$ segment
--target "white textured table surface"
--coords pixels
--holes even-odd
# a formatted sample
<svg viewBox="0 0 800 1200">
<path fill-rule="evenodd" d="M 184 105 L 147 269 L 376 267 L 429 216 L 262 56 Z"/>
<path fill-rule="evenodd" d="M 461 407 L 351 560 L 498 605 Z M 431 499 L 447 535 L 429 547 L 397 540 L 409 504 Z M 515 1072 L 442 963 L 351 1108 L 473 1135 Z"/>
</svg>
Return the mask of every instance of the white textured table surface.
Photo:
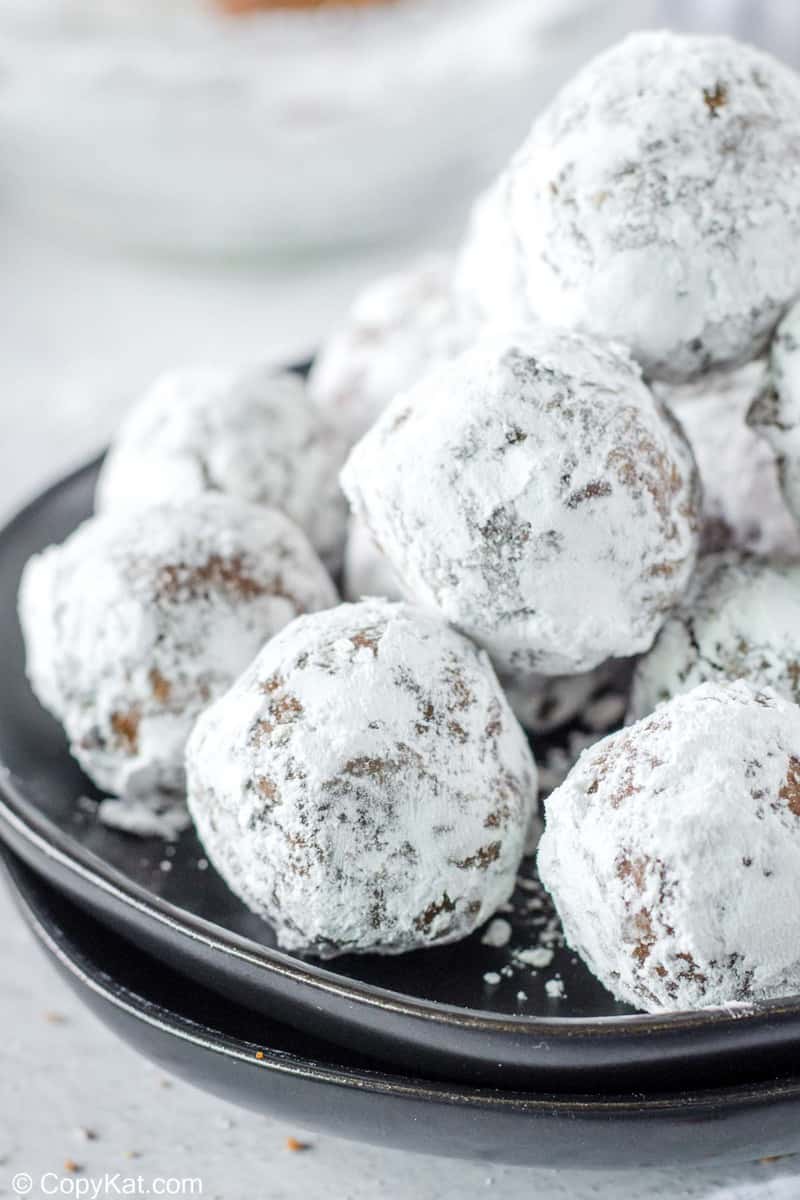
<svg viewBox="0 0 800 1200">
<path fill-rule="evenodd" d="M 406 1200 L 468 1200 L 480 1196 L 631 1200 L 664 1197 L 788 1200 L 800 1192 L 794 1160 L 722 1170 L 604 1174 L 558 1173 L 444 1161 L 343 1142 L 240 1111 L 162 1074 L 115 1039 L 71 995 L 38 951 L 2 888 L 0 906 L 0 1196 L 12 1195 L 12 1177 L 24 1171 L 53 1189 L 63 1180 L 61 1194 L 79 1194 L 77 1181 L 96 1181 L 103 1176 L 200 1178 L 204 1196 L 236 1200 L 274 1200 L 290 1196 Z M 6 512 L 105 443 L 129 397 L 160 369 L 180 363 L 292 358 L 307 352 L 360 282 L 390 264 L 391 254 L 345 265 L 333 262 L 291 274 L 215 274 L 199 267 L 175 269 L 96 258 L 37 242 L 7 227 L 0 238 L 0 514 Z M 285 1147 L 287 1135 L 308 1139 L 309 1151 L 292 1154 Z M 64 1172 L 68 1158 L 83 1167 L 79 1176 Z"/>
</svg>

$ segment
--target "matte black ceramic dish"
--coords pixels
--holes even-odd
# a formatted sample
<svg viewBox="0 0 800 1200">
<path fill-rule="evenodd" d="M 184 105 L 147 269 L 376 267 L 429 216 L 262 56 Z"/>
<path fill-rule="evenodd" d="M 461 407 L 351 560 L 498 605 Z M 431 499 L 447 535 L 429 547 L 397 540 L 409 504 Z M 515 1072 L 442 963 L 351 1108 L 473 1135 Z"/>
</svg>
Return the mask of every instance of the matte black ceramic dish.
<svg viewBox="0 0 800 1200">
<path fill-rule="evenodd" d="M 485 972 L 500 972 L 509 962 L 509 952 L 481 945 L 480 933 L 458 945 L 392 958 L 349 956 L 325 967 L 276 951 L 270 929 L 246 910 L 211 870 L 197 870 L 202 851 L 190 832 L 167 855 L 163 842 L 135 838 L 106 829 L 75 801 L 95 794 L 68 754 L 61 730 L 34 700 L 24 675 L 22 643 L 15 610 L 19 574 L 29 554 L 63 537 L 90 511 L 96 463 L 65 479 L 28 507 L 0 535 L 0 765 L 0 835 L 33 867 L 112 928 L 196 980 L 254 1010 L 435 1078 L 564 1092 L 609 1091 L 749 1082 L 800 1062 L 800 998 L 735 1012 L 709 1011 L 652 1017 L 627 1014 L 566 950 L 558 951 L 552 965 L 538 974 L 518 968 L 493 987 L 484 981 Z M 526 909 L 523 892 L 520 918 L 514 917 L 516 942 L 534 939 L 531 922 L 541 916 Z M 543 983 L 558 972 L 566 990 L 564 1000 L 548 999 Z"/>
<path fill-rule="evenodd" d="M 526 1165 L 586 1168 L 659 1166 L 745 1160 L 795 1152 L 800 1146 L 800 1078 L 785 1077 L 749 1086 L 651 1096 L 562 1096 L 472 1088 L 386 1071 L 356 1053 L 327 1043 L 224 1000 L 202 987 L 187 988 L 185 978 L 136 949 L 73 905 L 5 850 L 5 869 L 20 907 L 35 936 L 73 989 L 111 1029 L 163 1068 L 236 1103 L 330 1134 L 421 1152 Z"/>
</svg>

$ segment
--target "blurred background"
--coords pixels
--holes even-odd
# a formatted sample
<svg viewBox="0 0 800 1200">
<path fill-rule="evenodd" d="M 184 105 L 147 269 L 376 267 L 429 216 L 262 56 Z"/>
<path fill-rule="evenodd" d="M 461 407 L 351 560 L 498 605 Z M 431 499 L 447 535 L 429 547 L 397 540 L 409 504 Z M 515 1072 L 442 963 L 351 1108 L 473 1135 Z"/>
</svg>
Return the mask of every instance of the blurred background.
<svg viewBox="0 0 800 1200">
<path fill-rule="evenodd" d="M 733 32 L 799 65 L 800 6 L 793 0 L 348 0 L 0 0 L 0 284 L 3 316 L 0 361 L 0 511 L 4 512 L 105 443 L 129 400 L 161 369 L 182 364 L 296 359 L 308 355 L 364 282 L 426 248 L 457 241 L 471 202 L 523 138 L 537 110 L 581 62 L 631 29 L 652 26 Z"/>
</svg>

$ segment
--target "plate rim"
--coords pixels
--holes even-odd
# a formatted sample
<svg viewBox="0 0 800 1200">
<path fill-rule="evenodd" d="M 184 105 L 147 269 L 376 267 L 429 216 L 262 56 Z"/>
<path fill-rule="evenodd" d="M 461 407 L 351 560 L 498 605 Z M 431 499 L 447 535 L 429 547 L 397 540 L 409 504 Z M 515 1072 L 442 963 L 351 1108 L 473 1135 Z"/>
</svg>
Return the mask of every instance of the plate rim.
<svg viewBox="0 0 800 1200">
<path fill-rule="evenodd" d="M 84 988 L 127 1015 L 180 1040 L 256 1068 L 311 1080 L 323 1084 L 402 1098 L 414 1098 L 481 1110 L 492 1109 L 530 1113 L 538 1111 L 556 1116 L 573 1114 L 607 1116 L 667 1114 L 716 1107 L 759 1105 L 800 1098 L 800 1075 L 733 1085 L 686 1089 L 674 1092 L 613 1094 L 536 1092 L 475 1086 L 359 1066 L 347 1067 L 252 1042 L 183 1016 L 179 1011 L 117 982 L 117 978 L 80 950 L 50 915 L 44 916 L 19 878 L 20 870 L 37 874 L 6 847 L 0 854 L 0 871 L 37 942 Z M 37 880 L 48 892 L 57 890 L 49 880 Z M 121 937 L 112 931 L 105 930 L 108 937 Z"/>
<path fill-rule="evenodd" d="M 297 984 L 368 1007 L 431 1023 L 482 1031 L 492 1035 L 516 1034 L 528 1038 L 598 1038 L 672 1033 L 782 1015 L 800 1017 L 800 994 L 778 999 L 696 1009 L 590 1017 L 553 1017 L 527 1013 L 511 1016 L 414 997 L 338 974 L 330 969 L 272 947 L 263 946 L 153 894 L 64 832 L 26 797 L 6 763 L 0 757 L 0 827 L 5 823 L 37 850 L 89 884 L 162 926 L 220 953 L 278 975 Z M 96 471 L 104 456 L 103 452 L 56 479 L 21 507 L 0 528 L 0 549 L 13 541 L 18 527 L 72 483 Z"/>
</svg>

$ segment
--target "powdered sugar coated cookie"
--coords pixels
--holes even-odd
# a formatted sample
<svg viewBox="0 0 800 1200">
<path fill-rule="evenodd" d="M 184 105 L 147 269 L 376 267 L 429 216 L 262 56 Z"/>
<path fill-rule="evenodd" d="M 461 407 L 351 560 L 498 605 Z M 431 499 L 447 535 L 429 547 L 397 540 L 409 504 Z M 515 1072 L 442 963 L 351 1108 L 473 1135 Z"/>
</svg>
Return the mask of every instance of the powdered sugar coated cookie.
<svg viewBox="0 0 800 1200">
<path fill-rule="evenodd" d="M 780 486 L 787 505 L 796 520 L 800 521 L 800 302 L 787 313 L 779 326 L 770 349 L 768 377 L 760 393 L 754 400 L 748 416 L 749 424 L 768 444 L 777 457 Z"/>
<path fill-rule="evenodd" d="M 364 522 L 352 516 L 348 526 L 343 577 L 343 593 L 346 599 L 356 601 L 369 597 L 381 597 L 391 600 L 399 600 L 403 598 L 401 587 L 391 565 L 375 542 Z"/>
<path fill-rule="evenodd" d="M 453 356 L 467 345 L 470 339 L 470 324 L 456 314 L 451 295 L 451 261 L 445 257 L 427 256 L 404 270 L 373 282 L 358 295 L 342 327 L 327 340 L 315 362 L 310 379 L 311 394 L 329 418 L 346 431 L 353 443 L 371 426 L 394 396 L 412 386 L 432 364 Z"/>
<path fill-rule="evenodd" d="M 652 650 L 639 661 L 635 670 L 629 714 L 634 721 L 652 711 L 657 704 L 707 681 L 721 682 L 743 678 L 759 688 L 770 688 L 796 703 L 800 702 L 800 563 L 760 560 L 729 552 L 702 558 L 689 593 L 661 630 Z"/>
<path fill-rule="evenodd" d="M 526 303 L 534 317 L 624 342 L 652 377 L 683 381 L 713 366 L 746 362 L 763 349 L 783 311 L 800 290 L 800 258 L 785 251 L 800 238 L 800 80 L 791 69 L 757 49 L 725 37 L 645 32 L 633 34 L 586 65 L 541 115 L 508 169 L 506 219 L 518 249 Z"/>
<path fill-rule="evenodd" d="M 539 874 L 554 899 L 570 944 L 616 997 L 646 1011 L 693 1008 L 786 996 L 800 989 L 795 915 L 800 897 L 800 709 L 770 692 L 758 691 L 741 681 L 731 684 L 707 683 L 663 705 L 653 715 L 589 748 L 546 804 L 546 825 L 538 853 Z"/>
<path fill-rule="evenodd" d="M 425 376 L 412 390 L 398 397 L 351 453 L 341 479 L 356 515 L 364 520 L 396 572 L 406 595 L 435 608 L 487 650 L 504 678 L 579 673 L 608 659 L 647 650 L 671 608 L 679 601 L 693 570 L 698 540 L 699 498 L 693 456 L 679 428 L 643 383 L 638 368 L 622 349 L 559 330 L 537 328 L 517 338 L 489 339 Z"/>
<path fill-rule="evenodd" d="M 210 492 L 183 505 L 163 504 L 133 513 L 111 513 L 88 520 L 60 546 L 50 547 L 27 564 L 20 589 L 20 614 L 25 635 L 28 673 L 38 698 L 64 725 L 73 755 L 99 787 L 120 794 L 157 788 L 178 789 L 183 785 L 183 749 L 195 716 L 206 704 L 224 691 L 268 638 L 299 613 L 335 604 L 335 589 L 304 535 L 282 513 Z"/>
<path fill-rule="evenodd" d="M 673 387 L 660 384 L 655 390 L 678 418 L 693 450 L 703 486 L 702 525 L 703 550 L 712 551 L 735 548 L 761 554 L 800 555 L 800 528 L 790 513 L 781 491 L 779 468 L 774 450 L 748 424 L 747 415 L 753 402 L 765 388 L 766 366 L 761 359 L 735 372 L 710 374 L 691 384 Z"/>
<path fill-rule="evenodd" d="M 486 656 L 436 616 L 405 604 L 369 601 L 299 618 L 272 640 L 227 694 L 200 717 L 187 747 L 189 807 L 210 860 L 245 904 L 271 922 L 281 946 L 326 957 L 345 952 L 395 953 L 461 939 L 485 921 L 512 893 L 527 826 L 535 804 L 536 771 L 525 736 L 510 711 Z"/>
<path fill-rule="evenodd" d="M 301 378 L 290 372 L 278 373 L 270 366 L 234 371 L 193 369 L 174 371 L 161 376 L 137 403 L 123 423 L 99 476 L 96 499 L 99 511 L 137 508 L 161 500 L 183 500 L 211 489 L 281 510 L 302 528 L 323 560 L 334 570 L 341 564 L 346 524 L 346 505 L 336 480 L 349 443 L 312 401 Z"/>
</svg>

